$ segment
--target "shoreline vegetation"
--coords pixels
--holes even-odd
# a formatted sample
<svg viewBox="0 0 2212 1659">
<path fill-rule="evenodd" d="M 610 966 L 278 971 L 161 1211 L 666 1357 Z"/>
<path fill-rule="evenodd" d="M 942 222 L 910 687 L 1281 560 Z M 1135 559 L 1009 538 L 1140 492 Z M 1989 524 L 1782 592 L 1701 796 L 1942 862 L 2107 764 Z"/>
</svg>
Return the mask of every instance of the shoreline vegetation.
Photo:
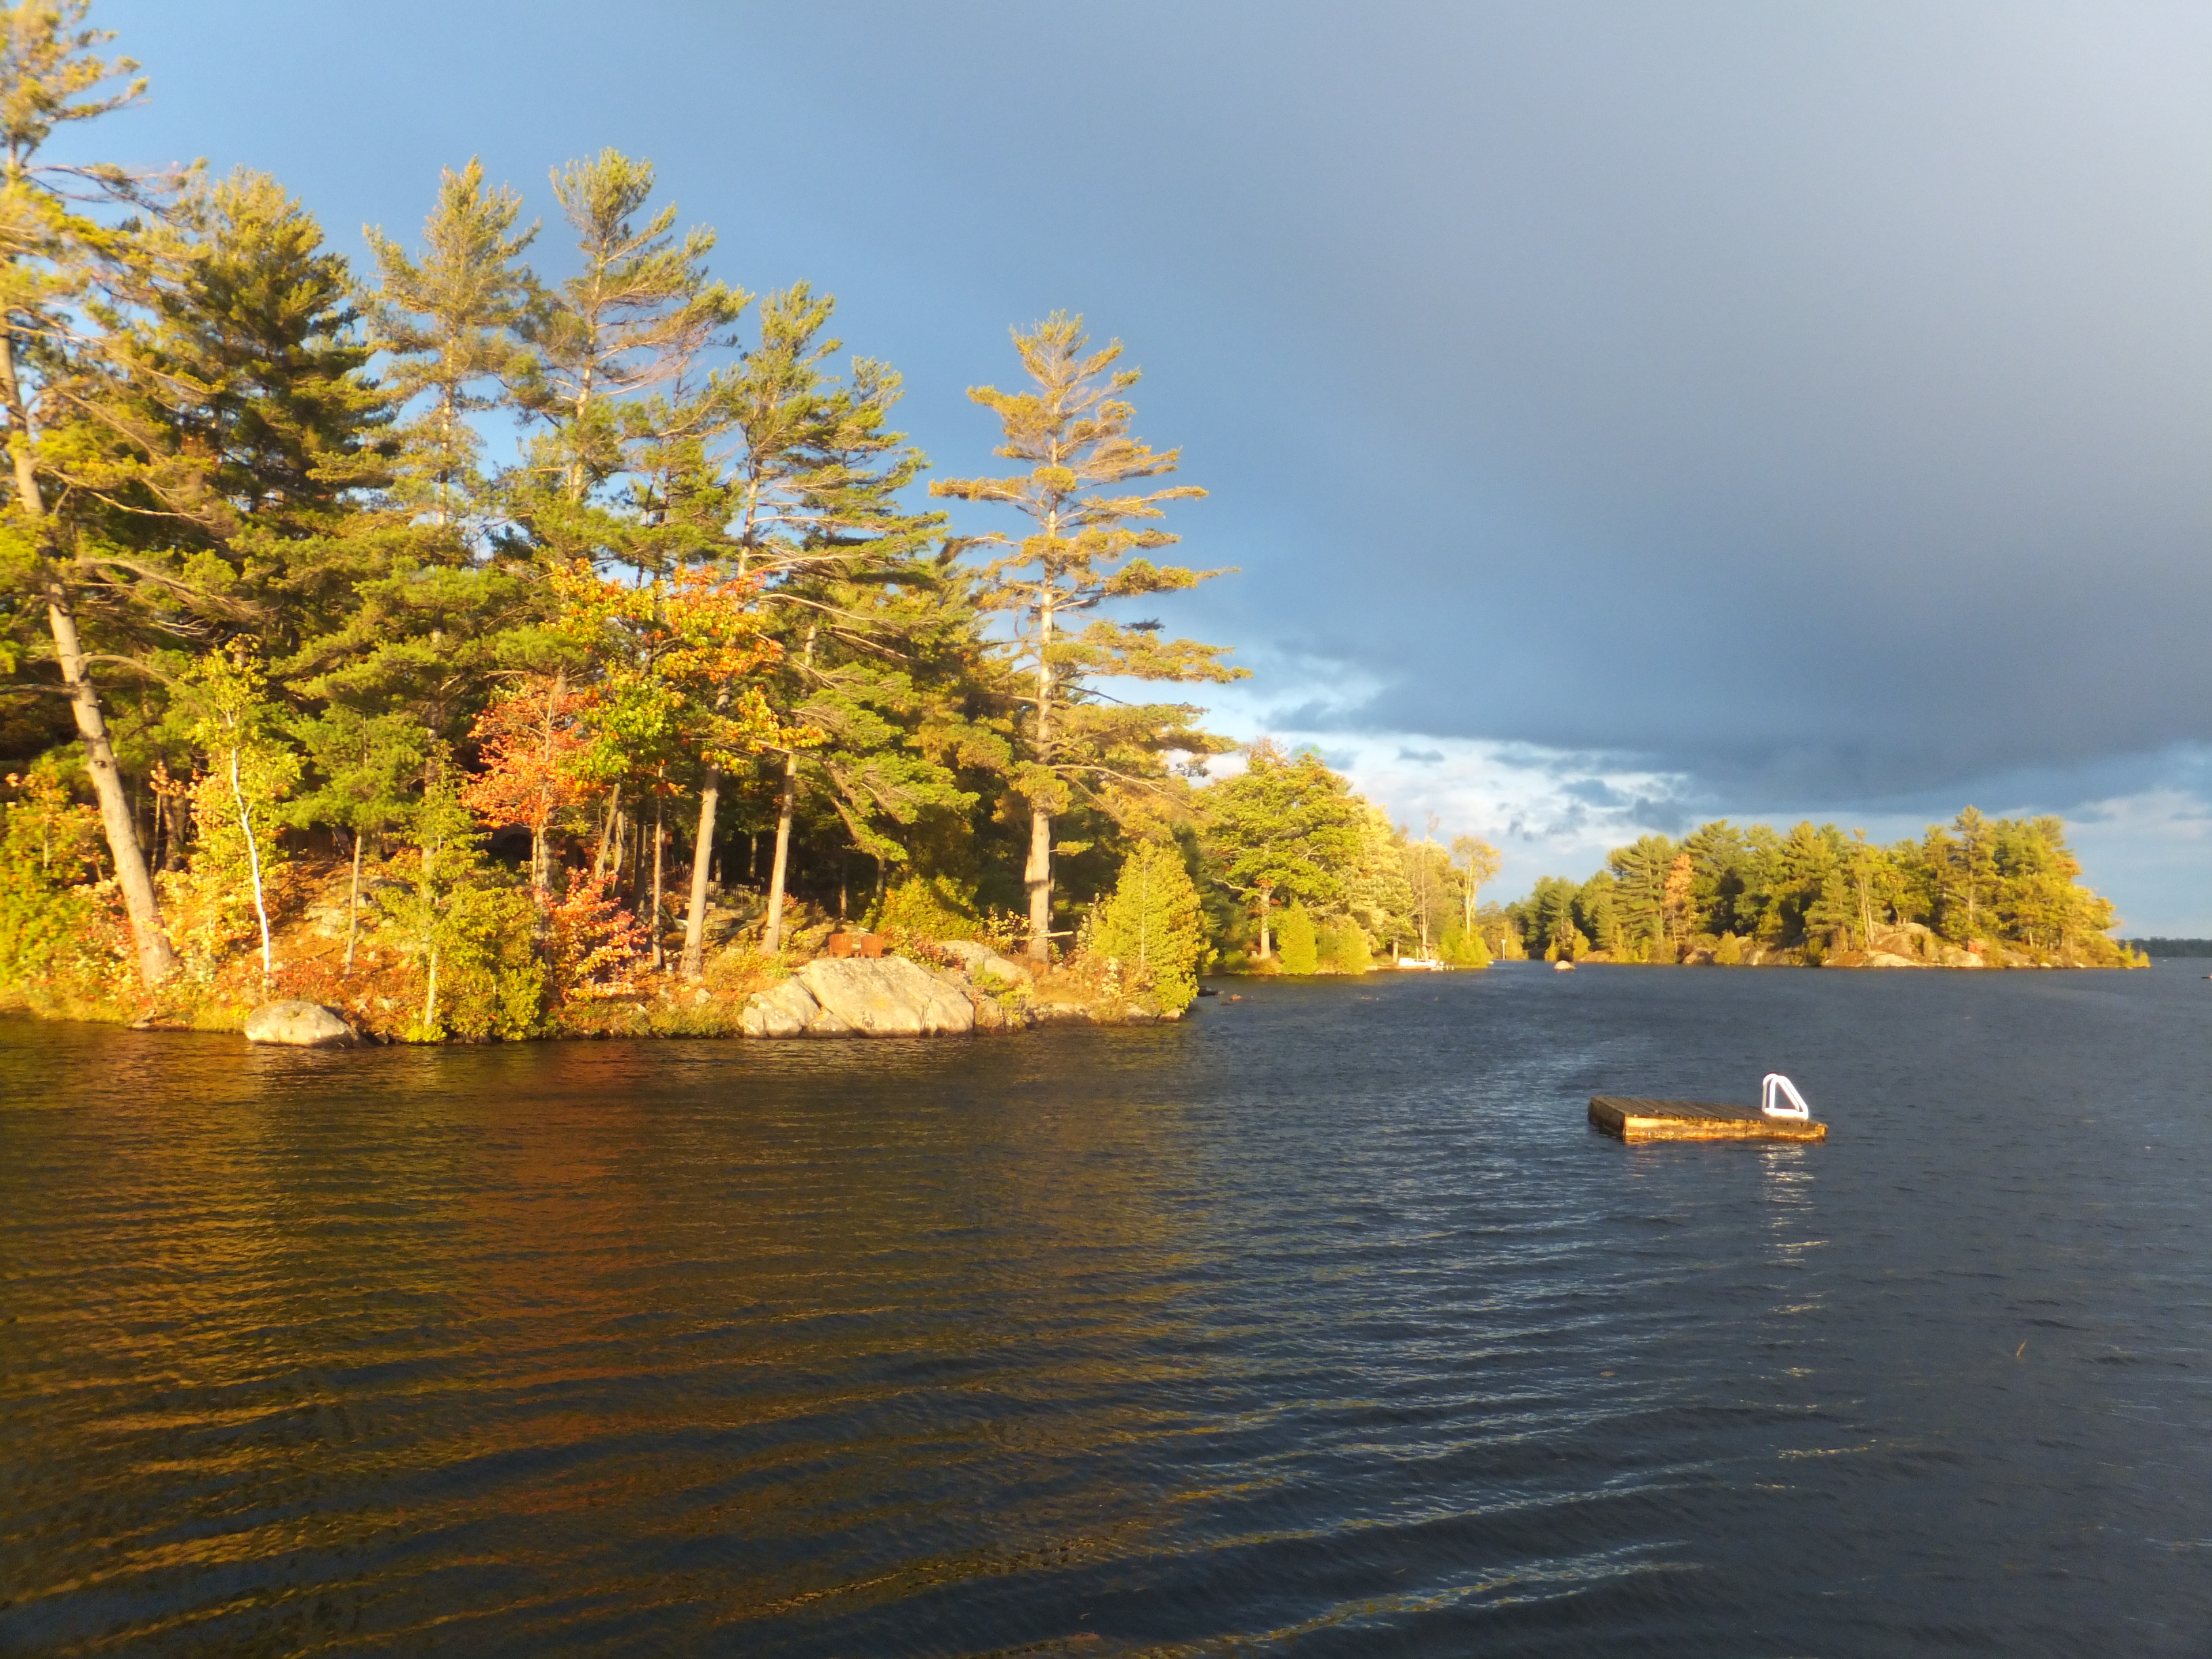
<svg viewBox="0 0 2212 1659">
<path fill-rule="evenodd" d="M 2116 960 L 2056 824 L 1960 823 L 1910 858 L 1808 828 L 1639 842 L 1580 887 L 1551 881 L 1513 907 L 1480 902 L 1501 860 L 1479 838 L 1401 829 L 1311 752 L 1221 738 L 1189 702 L 1132 701 L 1130 688 L 1242 678 L 1225 647 L 1166 635 L 1158 602 L 1225 573 L 1166 563 L 1169 510 L 1205 494 L 1134 432 L 1137 371 L 1065 313 L 1012 333 L 1014 389 L 969 388 L 1005 475 L 943 479 L 893 426 L 901 376 L 833 336 L 836 300 L 802 282 L 756 295 L 713 273 L 716 236 L 657 198 L 652 165 L 611 149 L 551 171 L 552 232 L 473 161 L 443 173 L 414 244 L 368 228 L 374 270 L 356 270 L 276 178 L 47 160 L 57 128 L 85 143 L 146 87 L 76 0 L 11 7 L 0 67 L 0 409 L 10 445 L 0 508 L 0 1007 L 143 1025 L 237 1031 L 257 1006 L 312 1001 L 375 1041 L 871 1030 L 856 986 L 911 994 L 884 1030 L 1174 1018 L 1204 970 L 1358 974 L 1403 957 L 1478 968 L 1499 955 L 1648 961 Z"/>
</svg>

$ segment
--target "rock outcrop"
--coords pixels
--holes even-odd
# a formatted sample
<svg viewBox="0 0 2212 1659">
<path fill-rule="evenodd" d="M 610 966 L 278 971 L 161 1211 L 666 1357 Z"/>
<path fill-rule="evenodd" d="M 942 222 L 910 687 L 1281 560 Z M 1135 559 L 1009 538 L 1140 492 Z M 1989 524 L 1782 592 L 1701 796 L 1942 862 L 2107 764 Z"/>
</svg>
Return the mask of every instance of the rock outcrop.
<svg viewBox="0 0 2212 1659">
<path fill-rule="evenodd" d="M 913 962 L 896 956 L 877 959 L 816 960 L 797 974 L 828 1018 L 855 1034 L 871 1036 L 958 1035 L 974 1030 L 975 1010 L 966 994 Z"/>
<path fill-rule="evenodd" d="M 874 1037 L 965 1035 L 977 1029 L 977 1010 L 968 994 L 914 962 L 898 957 L 820 959 L 805 965 L 791 979 L 750 999 L 741 1018 L 746 1036 L 769 1037 L 858 1036 Z"/>
<path fill-rule="evenodd" d="M 243 1034 L 249 1042 L 303 1047 L 350 1047 L 360 1040 L 351 1027 L 337 1013 L 321 1005 L 302 1000 L 283 1000 L 261 1005 L 246 1016 Z"/>
<path fill-rule="evenodd" d="M 1034 976 L 1031 969 L 1003 956 L 985 943 L 963 939 L 941 941 L 937 947 L 958 962 L 970 981 L 979 982 L 987 975 L 1007 986 L 1031 983 Z"/>
<path fill-rule="evenodd" d="M 808 1035 L 823 1011 L 801 981 L 792 978 L 750 997 L 742 1013 L 741 1029 L 746 1036 L 787 1038 Z"/>
</svg>

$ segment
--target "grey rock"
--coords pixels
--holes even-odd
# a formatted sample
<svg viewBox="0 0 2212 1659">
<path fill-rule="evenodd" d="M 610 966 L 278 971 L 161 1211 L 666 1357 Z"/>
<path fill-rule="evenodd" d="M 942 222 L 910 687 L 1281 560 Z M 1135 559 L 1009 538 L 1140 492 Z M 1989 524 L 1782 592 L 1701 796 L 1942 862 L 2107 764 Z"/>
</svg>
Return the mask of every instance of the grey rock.
<svg viewBox="0 0 2212 1659">
<path fill-rule="evenodd" d="M 985 944 L 971 940 L 940 940 L 939 947 L 958 961 L 971 980 L 978 980 L 988 974 L 1007 985 L 1031 983 L 1031 969 L 1001 955 Z"/>
<path fill-rule="evenodd" d="M 336 1012 L 320 1005 L 304 1000 L 289 1000 L 264 1004 L 252 1011 L 246 1020 L 243 1035 L 249 1042 L 307 1047 L 341 1047 L 355 1045 L 359 1040 L 352 1028 Z"/>
<path fill-rule="evenodd" d="M 890 957 L 878 959 L 825 959 L 809 963 L 796 976 L 820 1006 L 821 1015 L 811 1028 L 815 1035 L 852 1033 L 874 1037 L 908 1036 L 966 1035 L 975 1028 L 975 1011 L 967 997 L 909 960 Z"/>
<path fill-rule="evenodd" d="M 1070 1003 L 1042 1002 L 1032 1005 L 1027 1012 L 1030 1022 L 1038 1024 L 1085 1024 L 1098 1023 L 1094 1011 L 1087 1006 Z"/>
<path fill-rule="evenodd" d="M 793 978 L 750 997 L 741 1016 L 741 1029 L 745 1036 L 757 1037 L 795 1037 L 807 1034 L 823 1011 L 805 986 Z"/>
</svg>

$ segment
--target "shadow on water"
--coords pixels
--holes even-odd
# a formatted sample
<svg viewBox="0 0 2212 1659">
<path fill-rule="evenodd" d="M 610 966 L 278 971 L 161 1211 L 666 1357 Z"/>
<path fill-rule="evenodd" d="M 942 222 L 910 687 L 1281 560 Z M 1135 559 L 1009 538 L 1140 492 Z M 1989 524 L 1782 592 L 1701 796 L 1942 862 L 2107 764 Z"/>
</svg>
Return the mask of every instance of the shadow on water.
<svg viewBox="0 0 2212 1659">
<path fill-rule="evenodd" d="M 908 1044 L 615 1044 L 290 1054 L 173 1034 L 0 1024 L 1 1651 L 189 1654 L 1586 1652 L 2203 1651 L 2212 1633 L 2205 1079 L 2212 1071 L 2212 987 L 2168 965 L 2144 975 L 1971 975 L 1535 969 L 1237 987 L 1176 1028 Z M 1789 1071 L 1834 1128 L 1826 1146 L 1622 1147 L 1587 1130 L 1583 1100 L 1606 1090 L 1747 1098 L 1763 1070 Z"/>
</svg>

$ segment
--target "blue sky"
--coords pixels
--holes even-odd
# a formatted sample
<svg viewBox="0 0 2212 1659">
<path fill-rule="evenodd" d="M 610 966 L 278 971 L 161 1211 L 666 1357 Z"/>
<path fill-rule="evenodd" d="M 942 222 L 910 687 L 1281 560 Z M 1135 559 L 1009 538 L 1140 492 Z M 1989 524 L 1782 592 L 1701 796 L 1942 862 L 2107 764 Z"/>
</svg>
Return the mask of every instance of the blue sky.
<svg viewBox="0 0 2212 1659">
<path fill-rule="evenodd" d="M 477 155 L 549 216 L 548 167 L 609 144 L 652 158 L 686 220 L 719 228 L 719 273 L 756 291 L 804 277 L 839 295 L 843 337 L 906 373 L 908 425 L 943 472 L 982 470 L 991 429 L 963 389 L 1012 374 L 1007 326 L 1078 309 L 1146 368 L 1139 425 L 1212 493 L 1177 516 L 1194 561 L 1243 571 L 1182 602 L 1170 623 L 1237 645 L 1255 678 L 1212 700 L 1225 729 L 1313 740 L 1407 821 L 1489 834 L 1510 855 L 1504 885 L 1592 868 L 1607 845 L 1713 817 L 1832 819 L 1890 837 L 1957 810 L 2059 812 L 2133 932 L 2212 933 L 2212 11 L 2157 4 L 1246 5 L 383 3 L 355 7 L 106 0 L 96 13 L 154 78 L 152 103 L 105 125 L 102 148 L 136 161 L 204 157 L 274 172 L 356 253 L 364 222 L 411 236 L 443 167 Z"/>
</svg>

